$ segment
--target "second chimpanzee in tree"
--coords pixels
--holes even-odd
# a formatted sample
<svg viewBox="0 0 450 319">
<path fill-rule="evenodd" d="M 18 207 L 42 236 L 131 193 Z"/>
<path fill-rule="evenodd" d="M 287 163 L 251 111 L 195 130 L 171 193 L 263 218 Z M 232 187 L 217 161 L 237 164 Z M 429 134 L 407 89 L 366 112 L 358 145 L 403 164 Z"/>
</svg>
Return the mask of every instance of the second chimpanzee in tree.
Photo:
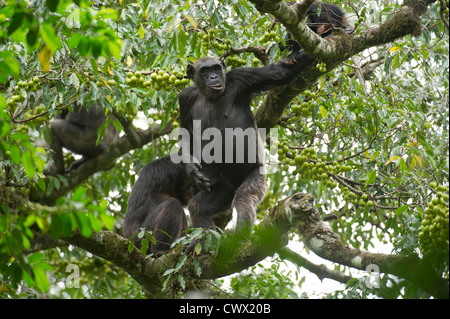
<svg viewBox="0 0 450 319">
<path fill-rule="evenodd" d="M 100 105 L 94 104 L 88 108 L 75 104 L 72 112 L 66 109 L 51 122 L 50 126 L 52 133 L 52 141 L 50 145 L 51 155 L 53 162 L 48 164 L 48 168 L 45 173 L 51 175 L 62 174 L 65 172 L 63 152 L 63 147 L 75 153 L 83 156 L 83 158 L 71 164 L 69 171 L 73 170 L 88 159 L 97 156 L 117 139 L 119 133 L 111 123 L 105 130 L 102 142 L 97 145 L 98 133 L 98 129 L 106 122 L 106 117 Z"/>
<path fill-rule="evenodd" d="M 313 59 L 302 52 L 296 59 L 300 62 L 293 66 L 288 66 L 284 61 L 257 68 L 235 68 L 227 73 L 224 63 L 209 57 L 202 58 L 193 65 L 188 65 L 187 73 L 196 85 L 185 89 L 179 95 L 181 130 L 189 131 L 189 140 L 182 137 L 180 142 L 183 161 L 188 177 L 204 188 L 187 203 L 194 227 L 214 228 L 213 217 L 224 212 L 231 208 L 237 212 L 236 230 L 245 235 L 250 233 L 256 217 L 256 207 L 265 195 L 264 159 L 261 154 L 263 147 L 257 131 L 256 121 L 250 107 L 253 94 L 289 84 L 304 67 L 313 63 Z M 212 149 L 205 138 L 215 138 L 221 147 Z M 245 140 L 244 149 L 239 148 L 238 141 Z M 208 159 L 203 158 L 211 150 L 214 154 Z M 257 154 L 240 154 L 251 150 Z M 230 131 L 235 136 L 229 140 Z"/>
<path fill-rule="evenodd" d="M 319 3 L 315 2 L 307 9 L 306 16 L 306 22 L 310 29 L 322 37 L 327 37 L 331 35 L 332 31 L 338 28 L 344 29 L 347 32 L 353 32 L 352 24 L 354 19 L 353 16 L 347 13 L 337 5 L 328 3 Z M 301 47 L 292 37 L 290 33 L 287 33 L 285 41 L 287 46 L 280 45 L 281 50 L 287 49 L 292 52 L 287 59 L 287 64 L 295 63 L 295 55 L 300 51 Z M 295 5 L 297 2 L 289 2 L 290 5 Z"/>
<path fill-rule="evenodd" d="M 150 245 L 150 252 L 160 254 L 165 254 L 170 251 L 170 247 L 174 240 L 182 236 L 183 231 L 187 229 L 187 219 L 183 207 L 187 205 L 188 200 L 192 198 L 196 192 L 195 185 L 189 182 L 182 164 L 174 164 L 169 157 L 164 157 L 147 164 L 139 173 L 139 177 L 132 189 L 128 201 L 128 205 L 123 225 L 124 236 L 129 237 L 134 235 L 133 240 L 136 241 L 137 246 L 140 247 L 140 240 L 136 235 L 143 228 L 148 231 L 152 232 L 155 242 Z"/>
</svg>

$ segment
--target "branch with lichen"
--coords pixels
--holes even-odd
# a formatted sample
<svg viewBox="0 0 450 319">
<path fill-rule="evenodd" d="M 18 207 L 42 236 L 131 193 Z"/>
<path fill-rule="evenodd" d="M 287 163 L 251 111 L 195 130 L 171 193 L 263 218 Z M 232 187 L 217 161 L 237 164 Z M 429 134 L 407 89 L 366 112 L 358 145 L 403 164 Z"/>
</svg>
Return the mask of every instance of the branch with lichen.
<svg viewBox="0 0 450 319">
<path fill-rule="evenodd" d="M 372 253 L 344 245 L 339 237 L 331 228 L 327 223 L 323 222 L 317 209 L 314 205 L 314 199 L 311 195 L 297 193 L 285 200 L 282 205 L 283 209 L 288 212 L 294 222 L 293 224 L 298 230 L 302 237 L 303 241 L 308 248 L 320 257 L 339 264 L 362 270 L 365 270 L 376 264 L 381 273 L 387 273 L 410 281 L 421 287 L 432 295 L 439 298 L 448 298 L 449 294 L 448 280 L 437 275 L 431 265 L 414 254 L 408 256 L 383 254 Z"/>
<path fill-rule="evenodd" d="M 310 30 L 304 21 L 306 10 L 313 1 L 307 0 L 302 3 L 291 6 L 284 1 L 272 0 L 250 0 L 261 13 L 267 13 L 273 15 L 277 19 L 308 54 L 321 61 L 326 62 L 327 71 L 330 71 L 348 59 L 366 49 L 388 43 L 407 35 L 420 35 L 422 28 L 420 17 L 427 11 L 428 5 L 438 0 L 411 0 L 405 1 L 403 6 L 391 19 L 376 27 L 363 30 L 357 35 L 350 35 L 342 31 L 334 32 L 332 36 L 326 38 L 322 38 Z M 258 127 L 273 128 L 279 121 L 286 108 L 292 100 L 296 96 L 315 82 L 324 74 L 312 65 L 303 69 L 296 79 L 287 87 L 273 90 L 269 93 L 265 102 L 261 104 L 255 115 Z"/>
</svg>

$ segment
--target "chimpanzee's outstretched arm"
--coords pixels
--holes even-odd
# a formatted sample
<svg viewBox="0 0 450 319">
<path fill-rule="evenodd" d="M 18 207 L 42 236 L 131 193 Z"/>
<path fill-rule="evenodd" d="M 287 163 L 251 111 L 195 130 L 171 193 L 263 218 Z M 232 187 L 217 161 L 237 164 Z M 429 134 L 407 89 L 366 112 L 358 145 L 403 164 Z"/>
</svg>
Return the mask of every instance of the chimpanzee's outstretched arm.
<svg viewBox="0 0 450 319">
<path fill-rule="evenodd" d="M 316 60 L 303 51 L 296 53 L 295 58 L 296 63 L 292 65 L 283 60 L 263 67 L 253 68 L 237 68 L 232 70 L 227 73 L 227 79 L 232 86 L 234 82 L 235 87 L 246 90 L 250 92 L 260 92 L 275 88 L 276 87 L 288 85 L 301 71 L 302 69 L 315 63 Z"/>
</svg>

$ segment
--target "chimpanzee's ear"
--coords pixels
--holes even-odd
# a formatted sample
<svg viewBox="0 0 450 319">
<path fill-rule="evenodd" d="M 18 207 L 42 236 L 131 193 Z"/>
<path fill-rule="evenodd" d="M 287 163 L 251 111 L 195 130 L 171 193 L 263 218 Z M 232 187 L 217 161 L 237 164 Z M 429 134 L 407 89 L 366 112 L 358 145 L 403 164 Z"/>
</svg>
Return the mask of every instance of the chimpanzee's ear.
<svg viewBox="0 0 450 319">
<path fill-rule="evenodd" d="M 195 73 L 195 68 L 192 64 L 188 64 L 187 67 L 187 77 L 191 79 L 194 79 Z"/>
<path fill-rule="evenodd" d="M 220 61 L 223 68 L 226 73 L 226 71 L 227 67 L 225 63 L 225 59 L 222 58 L 221 61 Z"/>
</svg>

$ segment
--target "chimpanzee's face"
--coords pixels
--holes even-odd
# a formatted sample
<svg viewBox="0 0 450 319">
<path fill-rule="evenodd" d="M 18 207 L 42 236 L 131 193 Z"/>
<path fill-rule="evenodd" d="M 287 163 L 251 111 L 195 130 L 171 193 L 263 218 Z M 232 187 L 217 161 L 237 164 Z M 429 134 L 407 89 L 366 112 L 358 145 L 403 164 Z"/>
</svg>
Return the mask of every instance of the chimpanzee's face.
<svg viewBox="0 0 450 319">
<path fill-rule="evenodd" d="M 214 97 L 218 96 L 224 92 L 225 88 L 226 78 L 225 74 L 226 68 L 224 64 L 217 60 L 209 57 L 205 57 L 197 61 L 194 66 L 188 65 L 187 73 L 189 78 L 193 79 L 197 87 L 205 96 L 210 97 Z"/>
</svg>

